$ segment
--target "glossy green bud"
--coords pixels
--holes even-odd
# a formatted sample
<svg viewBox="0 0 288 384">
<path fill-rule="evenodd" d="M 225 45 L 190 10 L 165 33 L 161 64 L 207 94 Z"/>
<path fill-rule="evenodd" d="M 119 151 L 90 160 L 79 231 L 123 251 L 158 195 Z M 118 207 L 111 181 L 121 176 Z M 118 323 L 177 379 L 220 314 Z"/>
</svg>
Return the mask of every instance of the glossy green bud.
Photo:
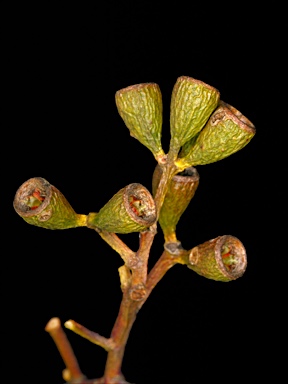
<svg viewBox="0 0 288 384">
<path fill-rule="evenodd" d="M 188 267 L 200 275 L 213 280 L 226 282 L 237 279 L 243 275 L 247 266 L 247 261 L 246 250 L 240 240 L 233 236 L 229 235 L 223 235 L 195 247 L 190 251 Z"/>
<path fill-rule="evenodd" d="M 165 155 L 161 145 L 162 119 L 162 97 L 160 89 L 158 85 L 154 83 L 144 83 L 130 86 L 116 92 L 115 98 L 118 111 L 124 122 L 130 131 L 131 136 L 138 140 L 151 151 L 156 159 Z"/>
<path fill-rule="evenodd" d="M 236 109 L 228 104 L 220 100 L 220 105 L 213 113 L 205 126 L 195 139 L 193 139 L 185 145 L 179 159 L 176 162 L 177 166 L 181 169 L 191 166 L 202 165 L 212 163 L 223 159 L 231 155 L 240 150 L 248 144 L 255 134 L 256 132 L 254 125 Z"/>
<path fill-rule="evenodd" d="M 176 241 L 176 237 L 175 233 L 177 224 L 180 218 L 188 206 L 196 191 L 199 184 L 199 175 L 195 167 L 189 167 L 182 172 L 174 176 L 171 181 L 162 206 L 159 216 L 159 223 L 163 231 L 166 243 Z M 157 165 L 153 173 L 152 186 L 152 191 L 154 197 L 161 177 L 162 171 L 161 167 Z"/>
<path fill-rule="evenodd" d="M 203 82 L 187 76 L 183 76 L 178 78 L 172 92 L 170 116 L 171 138 L 170 147 L 178 149 L 197 134 L 203 127 L 216 107 L 218 106 L 220 95 L 219 91 L 213 87 Z"/>
<path fill-rule="evenodd" d="M 133 232 L 139 232 L 145 230 L 150 226 L 156 222 L 156 209 L 154 201 L 149 191 L 142 185 L 138 183 L 132 183 L 119 191 L 102 207 L 98 213 L 90 213 L 87 217 L 87 226 L 91 228 L 96 228 L 114 233 L 125 234 Z"/>
<path fill-rule="evenodd" d="M 86 226 L 86 215 L 81 215 L 76 213 L 64 196 L 60 191 L 43 178 L 39 177 L 35 177 L 28 180 L 21 185 L 17 191 L 13 202 L 14 210 L 28 223 L 37 226 L 49 229 L 66 229 L 76 227 Z"/>
</svg>

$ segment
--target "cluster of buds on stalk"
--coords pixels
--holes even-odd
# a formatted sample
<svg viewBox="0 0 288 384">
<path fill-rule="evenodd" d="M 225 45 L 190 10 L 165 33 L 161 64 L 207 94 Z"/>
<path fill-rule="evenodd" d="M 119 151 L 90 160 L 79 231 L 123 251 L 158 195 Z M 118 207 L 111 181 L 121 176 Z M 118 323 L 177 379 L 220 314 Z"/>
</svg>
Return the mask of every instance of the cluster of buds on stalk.
<svg viewBox="0 0 288 384">
<path fill-rule="evenodd" d="M 162 126 L 162 96 L 159 86 L 154 83 L 137 84 L 117 91 L 115 97 L 117 109 L 131 135 L 150 150 L 157 161 L 152 180 L 152 193 L 140 183 L 133 183 L 121 189 L 96 213 L 77 214 L 60 191 L 43 178 L 35 177 L 24 182 L 17 191 L 14 201 L 14 209 L 27 223 L 50 229 L 65 229 L 85 226 L 101 231 L 124 234 L 145 231 L 158 220 L 163 232 L 166 243 L 178 242 L 176 235 L 176 226 L 181 216 L 188 206 L 196 191 L 199 184 L 199 174 L 194 166 L 207 164 L 221 160 L 238 151 L 248 144 L 256 132 L 253 124 L 235 108 L 222 101 L 218 90 L 202 81 L 186 76 L 178 77 L 172 92 L 170 116 L 170 130 L 171 136 L 169 152 L 165 154 L 161 144 Z M 167 171 L 170 176 L 162 190 L 162 196 L 157 195 L 159 184 Z M 196 267 L 202 258 L 188 260 L 188 267 L 200 273 L 200 269 Z M 211 260 L 208 248 L 200 246 L 201 252 L 207 254 L 207 260 Z M 213 278 L 213 274 L 207 272 L 206 277 Z M 218 260 L 216 250 L 213 261 Z M 246 264 L 241 262 L 243 272 Z M 238 257 L 232 263 L 237 264 Z M 237 269 L 237 276 L 241 275 Z"/>
<path fill-rule="evenodd" d="M 116 92 L 115 99 L 118 112 L 132 136 L 151 151 L 157 163 L 152 178 L 152 192 L 137 182 L 128 185 L 119 190 L 98 212 L 86 214 L 77 214 L 60 191 L 43 178 L 35 177 L 24 182 L 17 191 L 14 200 L 14 209 L 27 223 L 49 229 L 66 229 L 86 226 L 95 230 L 123 257 L 125 268 L 120 272 L 121 288 L 135 284 L 134 288 L 140 286 L 143 292 L 139 300 L 144 300 L 155 284 L 166 271 L 160 273 L 161 257 L 174 257 L 173 262 L 163 262 L 163 268 L 169 269 L 173 264 L 181 263 L 205 278 L 226 282 L 237 279 L 244 274 L 247 264 L 246 252 L 242 243 L 236 237 L 229 235 L 220 236 L 187 250 L 183 249 L 176 233 L 178 222 L 195 194 L 199 184 L 199 173 L 195 167 L 219 161 L 235 153 L 245 147 L 256 133 L 254 125 L 234 107 L 221 100 L 219 90 L 199 80 L 186 76 L 180 76 L 173 87 L 170 109 L 170 141 L 169 150 L 166 154 L 161 145 L 162 129 L 162 96 L 159 86 L 153 82 L 133 85 Z M 160 225 L 165 239 L 164 252 L 159 260 L 160 264 L 147 275 L 147 262 L 151 244 L 155 231 L 156 222 Z M 133 232 L 139 232 L 143 240 L 136 254 L 117 238 L 117 234 L 127 234 Z M 137 272 L 137 266 L 143 270 Z"/>
</svg>

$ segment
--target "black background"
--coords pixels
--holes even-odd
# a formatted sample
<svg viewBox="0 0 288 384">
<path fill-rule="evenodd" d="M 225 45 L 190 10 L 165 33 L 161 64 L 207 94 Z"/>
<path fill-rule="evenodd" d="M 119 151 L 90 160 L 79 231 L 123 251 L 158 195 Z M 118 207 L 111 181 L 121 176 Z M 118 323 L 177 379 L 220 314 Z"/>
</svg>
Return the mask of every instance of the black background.
<svg viewBox="0 0 288 384">
<path fill-rule="evenodd" d="M 223 8 L 199 10 L 194 6 L 176 2 L 171 6 L 124 1 L 107 3 L 79 14 L 77 9 L 67 9 L 59 15 L 59 9 L 26 9 L 9 12 L 2 34 L 3 84 L 3 132 L 1 158 L 5 189 L 2 203 L 1 337 L 4 341 L 5 358 L 3 368 L 6 383 L 22 382 L 47 384 L 61 384 L 62 360 L 52 340 L 43 329 L 50 318 L 56 316 L 63 322 L 71 318 L 108 338 L 122 300 L 117 271 L 123 260 L 93 231 L 83 228 L 60 231 L 50 231 L 28 225 L 14 212 L 12 204 L 16 189 L 30 177 L 41 176 L 60 189 L 78 213 L 97 212 L 113 194 L 129 183 L 140 182 L 151 190 L 151 177 L 156 163 L 150 151 L 132 138 L 117 112 L 114 96 L 117 90 L 133 84 L 148 82 L 159 83 L 163 99 L 163 146 L 166 151 L 169 143 L 169 113 L 171 92 L 178 76 L 186 75 L 201 80 L 219 89 L 222 99 L 239 110 L 254 123 L 258 132 L 247 147 L 225 160 L 198 168 L 200 183 L 197 193 L 179 223 L 177 235 L 187 249 L 219 235 L 230 234 L 239 238 L 245 246 L 248 257 L 248 267 L 243 277 L 233 282 L 224 283 L 208 280 L 181 266 L 174 266 L 158 285 L 139 313 L 128 342 L 123 363 L 123 372 L 127 380 L 138 384 L 203 383 L 213 377 L 223 382 L 230 382 L 232 378 L 262 378 L 279 367 L 272 364 L 275 336 L 280 328 L 282 305 L 276 304 L 282 292 L 276 291 L 274 278 L 284 266 L 284 256 L 277 252 L 277 265 L 271 261 L 273 234 L 277 221 L 272 218 L 274 207 L 271 203 L 283 197 L 283 191 L 275 188 L 270 158 L 273 152 L 269 111 L 273 102 L 267 93 L 270 75 L 269 58 L 275 57 L 274 45 L 269 39 L 270 33 L 267 16 L 252 14 L 250 9 L 235 10 Z M 71 332 L 67 331 L 83 372 L 90 378 L 101 377 L 104 369 L 106 352 Z M 153 265 L 162 251 L 163 239 L 160 227 L 151 251 L 149 266 Z M 138 243 L 138 234 L 121 236 L 136 251 Z M 278 83 L 281 74 L 274 70 L 273 75 Z"/>
</svg>

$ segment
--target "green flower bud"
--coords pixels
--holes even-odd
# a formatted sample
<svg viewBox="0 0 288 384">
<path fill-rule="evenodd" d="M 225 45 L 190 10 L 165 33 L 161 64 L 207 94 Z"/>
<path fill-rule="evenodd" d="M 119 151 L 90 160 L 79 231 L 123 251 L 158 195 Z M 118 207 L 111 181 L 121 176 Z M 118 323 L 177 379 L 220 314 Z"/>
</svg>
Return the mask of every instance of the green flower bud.
<svg viewBox="0 0 288 384">
<path fill-rule="evenodd" d="M 39 177 L 35 177 L 28 180 L 21 185 L 17 191 L 13 202 L 14 210 L 28 223 L 37 226 L 49 229 L 66 229 L 76 227 L 86 226 L 86 215 L 77 214 L 60 191 L 43 178 Z"/>
<path fill-rule="evenodd" d="M 110 232 L 115 233 L 125 234 L 133 232 L 139 232 L 145 230 L 150 226 L 156 222 L 156 209 L 154 201 L 149 191 L 142 185 L 138 183 L 132 183 L 119 191 L 102 207 L 98 213 L 90 213 L 87 218 L 87 226 L 91 228 L 96 228 Z"/>
<path fill-rule="evenodd" d="M 166 243 L 176 241 L 176 236 L 175 234 L 176 226 L 181 216 L 188 206 L 196 191 L 199 184 L 199 175 L 195 167 L 191 167 L 186 169 L 182 172 L 174 176 L 169 184 L 169 188 L 165 196 L 165 199 L 159 215 L 159 223 L 163 231 Z M 161 177 L 162 171 L 161 167 L 157 165 L 153 173 L 152 186 L 152 191 L 154 197 Z"/>
<path fill-rule="evenodd" d="M 213 87 L 203 82 L 187 76 L 183 76 L 178 78 L 172 92 L 171 103 L 170 121 L 171 129 L 171 138 L 170 147 L 178 149 L 197 134 L 203 127 L 218 104 L 220 96 L 219 91 Z"/>
<path fill-rule="evenodd" d="M 195 247 L 189 252 L 189 262 L 188 267 L 200 275 L 213 280 L 226 282 L 237 279 L 243 275 L 247 266 L 246 250 L 240 240 L 235 237 L 228 235 L 223 235 Z"/>
<path fill-rule="evenodd" d="M 202 165 L 212 163 L 223 159 L 240 150 L 248 144 L 255 134 L 256 132 L 254 125 L 236 109 L 228 104 L 220 100 L 220 105 L 214 112 L 205 126 L 195 139 L 193 139 L 185 145 L 179 159 L 176 161 L 176 165 L 181 169 L 191 166 Z"/>
<path fill-rule="evenodd" d="M 118 111 L 124 122 L 130 131 L 131 136 L 138 140 L 151 151 L 156 159 L 165 155 L 161 145 L 162 117 L 162 97 L 160 89 L 158 85 L 154 83 L 144 83 L 142 84 L 137 84 L 117 91 L 115 97 Z"/>
</svg>

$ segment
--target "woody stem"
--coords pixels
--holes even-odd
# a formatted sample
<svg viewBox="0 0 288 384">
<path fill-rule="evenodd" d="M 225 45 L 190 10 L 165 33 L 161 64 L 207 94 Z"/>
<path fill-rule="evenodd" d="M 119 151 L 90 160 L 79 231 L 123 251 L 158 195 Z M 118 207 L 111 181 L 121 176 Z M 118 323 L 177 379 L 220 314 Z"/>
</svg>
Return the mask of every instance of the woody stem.
<svg viewBox="0 0 288 384">
<path fill-rule="evenodd" d="M 123 296 L 118 315 L 111 333 L 111 338 L 114 344 L 114 348 L 108 352 L 105 369 L 104 376 L 105 383 L 109 383 L 116 382 L 115 378 L 122 378 L 121 370 L 122 362 L 127 341 L 133 324 L 136 318 L 137 310 L 137 302 L 131 300 L 129 293 L 129 290 L 124 290 Z"/>
<path fill-rule="evenodd" d="M 75 356 L 70 343 L 64 331 L 61 326 L 60 319 L 56 317 L 49 320 L 45 328 L 45 329 L 50 335 L 54 341 L 65 364 L 67 368 L 72 379 L 77 379 L 84 378 L 84 376 L 80 369 L 78 362 Z"/>
<path fill-rule="evenodd" d="M 147 269 L 148 259 L 153 241 L 157 231 L 156 224 L 140 234 L 140 245 L 138 251 L 133 259 L 131 257 L 129 261 L 135 261 L 135 265 L 127 265 L 132 271 L 132 278 L 130 283 L 123 291 L 123 295 L 118 315 L 111 333 L 110 339 L 113 340 L 114 348 L 108 352 L 104 375 L 103 379 L 105 384 L 114 382 L 122 377 L 121 368 L 125 349 L 128 338 L 138 312 L 152 291 L 155 286 L 164 275 L 177 261 L 169 253 L 165 251 L 151 271 L 147 281 Z M 158 216 L 171 180 L 178 170 L 174 165 L 174 160 L 175 154 L 167 157 L 167 162 L 163 167 L 162 175 L 156 192 L 155 201 Z"/>
</svg>

